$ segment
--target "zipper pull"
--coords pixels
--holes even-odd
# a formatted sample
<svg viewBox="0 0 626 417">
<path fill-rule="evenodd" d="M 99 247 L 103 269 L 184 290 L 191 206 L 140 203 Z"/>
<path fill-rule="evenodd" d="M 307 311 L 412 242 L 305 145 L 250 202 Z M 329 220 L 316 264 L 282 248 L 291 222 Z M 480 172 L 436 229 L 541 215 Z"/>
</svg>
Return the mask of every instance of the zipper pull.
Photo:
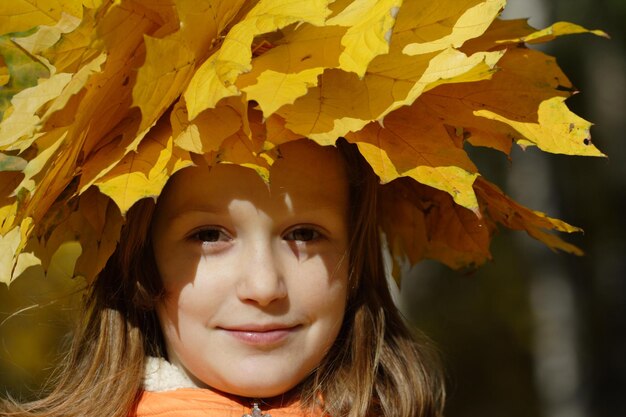
<svg viewBox="0 0 626 417">
<path fill-rule="evenodd" d="M 269 414 L 263 414 L 261 409 L 259 407 L 259 403 L 257 402 L 253 402 L 253 405 L 251 410 L 251 414 L 245 414 L 241 416 L 244 417 L 271 417 L 271 415 Z"/>
</svg>

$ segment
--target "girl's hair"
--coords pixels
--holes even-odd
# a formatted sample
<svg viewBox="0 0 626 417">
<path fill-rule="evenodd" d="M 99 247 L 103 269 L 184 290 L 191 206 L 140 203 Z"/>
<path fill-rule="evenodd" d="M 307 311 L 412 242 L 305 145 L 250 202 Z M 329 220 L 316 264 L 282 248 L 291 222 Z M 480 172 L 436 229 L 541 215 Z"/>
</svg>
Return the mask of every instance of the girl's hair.
<svg viewBox="0 0 626 417">
<path fill-rule="evenodd" d="M 325 409 L 331 417 L 363 417 L 367 416 L 430 417 L 443 415 L 444 387 L 441 369 L 430 345 L 408 329 L 393 302 L 387 284 L 377 220 L 378 179 L 354 146 L 340 139 L 336 145 L 346 161 L 350 187 L 350 290 L 344 322 L 336 341 L 322 362 L 299 387 L 304 404 L 312 405 L 321 398 Z M 5 401 L 2 407 L 8 416 L 125 416 L 134 408 L 141 393 L 145 357 L 150 356 L 165 356 L 163 340 L 154 309 L 163 292 L 152 250 L 149 226 L 155 206 L 150 199 L 137 204 L 129 211 L 118 247 L 91 287 L 86 300 L 84 320 L 80 323 L 58 376 L 52 381 L 54 388 L 44 399 L 21 405 Z"/>
</svg>

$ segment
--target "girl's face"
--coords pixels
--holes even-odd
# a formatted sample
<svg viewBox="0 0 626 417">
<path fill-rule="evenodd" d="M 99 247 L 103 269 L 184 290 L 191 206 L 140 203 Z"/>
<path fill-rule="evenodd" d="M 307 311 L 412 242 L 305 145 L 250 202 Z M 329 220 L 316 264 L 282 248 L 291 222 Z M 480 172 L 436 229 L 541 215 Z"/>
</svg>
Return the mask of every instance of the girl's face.
<svg viewBox="0 0 626 417">
<path fill-rule="evenodd" d="M 282 157 L 272 167 L 270 185 L 266 185 L 254 171 L 239 166 L 222 164 L 212 168 L 198 167 L 185 169 L 174 176 L 160 197 L 153 225 L 154 253 L 166 294 L 157 309 L 170 361 L 186 371 L 198 385 L 248 397 L 270 397 L 286 392 L 304 379 L 320 362 L 335 340 L 343 320 L 348 286 L 348 185 L 343 161 L 336 149 L 320 147 L 308 141 L 298 141 L 281 146 Z"/>
</svg>

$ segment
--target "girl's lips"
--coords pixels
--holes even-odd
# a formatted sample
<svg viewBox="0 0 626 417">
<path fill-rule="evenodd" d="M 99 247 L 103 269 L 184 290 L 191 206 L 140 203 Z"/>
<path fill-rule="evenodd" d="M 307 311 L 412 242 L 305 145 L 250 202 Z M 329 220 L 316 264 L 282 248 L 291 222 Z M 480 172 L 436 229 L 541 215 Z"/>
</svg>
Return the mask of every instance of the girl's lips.
<svg viewBox="0 0 626 417">
<path fill-rule="evenodd" d="M 299 328 L 299 326 L 283 327 L 285 326 L 267 327 L 267 326 L 256 328 L 257 327 L 249 326 L 251 327 L 233 328 L 222 328 L 226 333 L 238 340 L 251 345 L 257 345 L 261 346 L 268 345 L 274 345 L 283 341 Z"/>
</svg>

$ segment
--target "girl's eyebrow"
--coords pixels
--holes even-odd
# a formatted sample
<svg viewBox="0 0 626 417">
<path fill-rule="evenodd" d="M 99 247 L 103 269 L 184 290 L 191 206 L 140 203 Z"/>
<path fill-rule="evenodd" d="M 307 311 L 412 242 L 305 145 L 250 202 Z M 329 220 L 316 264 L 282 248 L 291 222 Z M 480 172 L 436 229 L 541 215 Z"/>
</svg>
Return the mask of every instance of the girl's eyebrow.
<svg viewBox="0 0 626 417">
<path fill-rule="evenodd" d="M 315 218 L 323 218 L 328 222 L 334 224 L 341 221 L 343 214 L 339 212 L 332 206 L 323 204 L 305 209 L 299 209 L 297 213 L 292 210 L 288 210 L 281 218 L 286 221 L 295 217 L 308 218 L 312 221 Z M 167 218 L 168 223 L 175 223 L 193 216 L 211 215 L 220 216 L 225 215 L 229 212 L 227 208 L 206 204 L 199 205 L 181 205 L 182 208 L 171 213 Z M 322 227 L 326 230 L 328 228 Z"/>
<path fill-rule="evenodd" d="M 224 209 L 219 209 L 215 206 L 210 205 L 192 205 L 190 206 L 186 205 L 182 205 L 182 208 L 176 210 L 168 216 L 168 221 L 175 221 L 185 217 L 190 216 L 194 214 L 220 214 L 224 213 Z"/>
</svg>

